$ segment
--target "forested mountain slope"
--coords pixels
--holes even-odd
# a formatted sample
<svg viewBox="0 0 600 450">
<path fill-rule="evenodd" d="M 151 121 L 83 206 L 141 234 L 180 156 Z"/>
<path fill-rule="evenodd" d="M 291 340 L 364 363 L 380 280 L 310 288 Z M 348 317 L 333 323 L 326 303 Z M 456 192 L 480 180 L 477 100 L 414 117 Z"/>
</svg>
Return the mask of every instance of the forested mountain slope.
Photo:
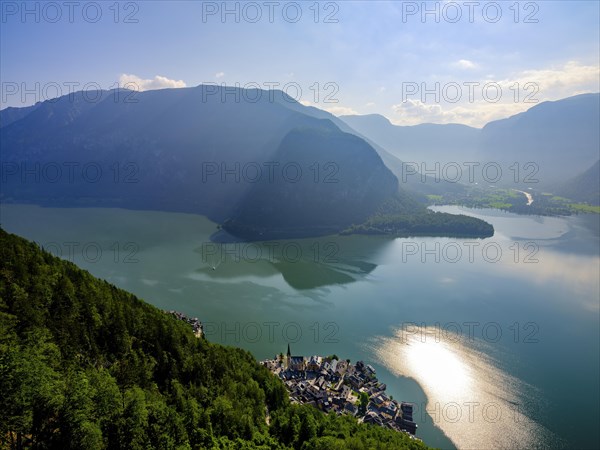
<svg viewBox="0 0 600 450">
<path fill-rule="evenodd" d="M 33 243 L 0 230 L 0 448 L 89 449 L 367 449 L 426 448 L 423 444 L 397 432 L 373 426 L 360 425 L 351 417 L 326 416 L 310 406 L 291 406 L 282 383 L 244 350 L 217 345 L 196 337 L 186 324 L 105 281 L 97 279 L 69 262 L 56 258 Z M 270 415 L 270 426 L 266 420 L 267 410 Z"/>
</svg>

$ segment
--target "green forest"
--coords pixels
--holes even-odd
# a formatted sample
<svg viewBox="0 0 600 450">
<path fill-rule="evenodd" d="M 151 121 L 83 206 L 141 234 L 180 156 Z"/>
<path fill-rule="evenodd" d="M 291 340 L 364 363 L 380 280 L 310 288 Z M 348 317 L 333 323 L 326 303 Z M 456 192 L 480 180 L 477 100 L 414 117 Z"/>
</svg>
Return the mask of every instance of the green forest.
<svg viewBox="0 0 600 450">
<path fill-rule="evenodd" d="M 284 384 L 258 363 L 250 353 L 241 349 L 222 346 L 194 336 L 191 327 L 123 290 L 96 278 L 69 262 L 56 258 L 33 243 L 0 230 L 0 449 L 316 449 L 418 449 L 427 447 L 404 434 L 375 426 L 359 424 L 354 417 L 326 415 L 308 405 L 291 405 Z"/>
<path fill-rule="evenodd" d="M 421 207 L 405 207 L 398 198 L 386 201 L 367 221 L 358 225 L 353 225 L 342 232 L 343 235 L 352 234 L 391 235 L 397 237 L 428 236 L 435 236 L 465 238 L 486 238 L 494 235 L 494 229 L 492 225 L 480 219 L 464 215 L 458 215 L 432 211 Z"/>
</svg>

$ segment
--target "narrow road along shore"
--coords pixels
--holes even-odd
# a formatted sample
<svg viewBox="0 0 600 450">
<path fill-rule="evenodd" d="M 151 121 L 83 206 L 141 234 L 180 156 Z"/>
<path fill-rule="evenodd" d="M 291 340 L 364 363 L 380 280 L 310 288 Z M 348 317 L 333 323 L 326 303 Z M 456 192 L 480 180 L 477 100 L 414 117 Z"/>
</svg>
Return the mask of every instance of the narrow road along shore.
<svg viewBox="0 0 600 450">
<path fill-rule="evenodd" d="M 523 191 L 515 189 L 513 189 L 514 191 L 519 192 L 525 195 L 527 199 L 527 206 L 530 206 L 534 201 L 533 197 L 530 193 Z"/>
</svg>

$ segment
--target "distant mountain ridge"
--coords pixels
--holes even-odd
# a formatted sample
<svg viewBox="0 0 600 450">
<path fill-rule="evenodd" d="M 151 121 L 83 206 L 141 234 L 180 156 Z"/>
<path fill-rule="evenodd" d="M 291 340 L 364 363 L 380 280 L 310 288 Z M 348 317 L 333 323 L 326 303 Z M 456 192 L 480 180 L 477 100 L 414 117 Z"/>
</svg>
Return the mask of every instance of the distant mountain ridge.
<svg viewBox="0 0 600 450">
<path fill-rule="evenodd" d="M 21 109 L 9 108 L 0 112 L 0 139 L 2 150 L 1 200 L 5 202 L 31 202 L 51 206 L 85 207 L 96 206 L 159 210 L 202 214 L 223 225 L 224 230 L 247 239 L 265 239 L 314 236 L 341 232 L 365 222 L 384 208 L 391 215 L 403 214 L 402 223 L 413 213 L 423 218 L 427 210 L 399 186 L 398 180 L 383 161 L 381 155 L 398 165 L 383 148 L 376 149 L 341 121 L 328 113 L 301 105 L 281 91 L 231 90 L 201 85 L 193 88 L 155 90 L 136 93 L 126 90 L 79 92 Z M 481 226 L 480 221 L 460 218 L 465 224 L 464 233 L 474 236 L 493 233 L 493 229 Z M 444 216 L 436 215 L 437 232 L 443 232 Z M 399 234 L 408 230 L 397 226 Z"/>
<path fill-rule="evenodd" d="M 506 169 L 516 161 L 522 169 L 529 162 L 536 164 L 539 169 L 536 175 L 541 185 L 548 186 L 563 182 L 589 168 L 599 157 L 600 141 L 600 93 L 579 95 L 556 101 L 539 103 L 526 111 L 507 118 L 490 122 L 481 129 L 455 124 L 440 125 L 436 124 L 425 124 L 413 126 L 397 126 L 390 123 L 385 117 L 376 115 L 358 116 L 341 116 L 340 118 L 353 128 L 406 162 L 410 161 L 425 162 L 430 168 L 436 163 L 475 161 L 481 163 L 491 161 L 498 163 Z"/>
<path fill-rule="evenodd" d="M 501 161 L 509 162 L 517 161 L 523 164 L 529 161 L 536 163 L 539 167 L 538 177 L 541 183 L 551 183 L 566 180 L 589 168 L 600 156 L 600 94 L 583 94 L 556 101 L 540 103 L 527 111 L 502 120 L 491 122 L 482 129 L 482 137 L 481 150 L 484 156 L 497 158 Z"/>
<path fill-rule="evenodd" d="M 559 195 L 575 201 L 587 203 L 591 205 L 600 206 L 600 159 L 594 165 L 582 173 L 564 183 L 557 186 L 554 190 Z"/>
<path fill-rule="evenodd" d="M 478 141 L 479 129 L 459 124 L 423 124 L 412 126 L 400 126 L 394 125 L 384 116 L 377 114 L 362 116 L 341 116 L 340 118 L 353 128 L 376 142 L 406 162 L 421 162 L 426 157 L 428 162 L 450 161 L 458 156 L 475 158 Z"/>
<path fill-rule="evenodd" d="M 313 107 L 306 107 L 300 106 L 304 108 L 305 113 L 317 118 L 326 119 L 332 122 L 341 130 L 359 137 L 364 140 L 375 149 L 384 163 L 397 178 L 400 184 L 401 189 L 408 191 L 413 198 L 417 198 L 424 202 L 425 194 L 438 194 L 444 192 L 449 192 L 464 191 L 464 186 L 457 183 L 453 183 L 442 180 L 435 181 L 432 177 L 425 174 L 421 174 L 419 169 L 416 173 L 412 173 L 414 166 L 406 167 L 412 160 L 405 155 L 401 156 L 390 150 L 390 147 L 385 146 L 371 138 L 369 134 L 362 132 L 360 126 L 356 127 L 347 123 L 341 117 L 355 117 L 353 116 L 345 116 L 337 117 L 326 111 Z M 389 123 L 388 119 L 383 116 L 376 115 L 382 120 Z M 408 172 L 412 175 L 407 176 Z"/>
</svg>

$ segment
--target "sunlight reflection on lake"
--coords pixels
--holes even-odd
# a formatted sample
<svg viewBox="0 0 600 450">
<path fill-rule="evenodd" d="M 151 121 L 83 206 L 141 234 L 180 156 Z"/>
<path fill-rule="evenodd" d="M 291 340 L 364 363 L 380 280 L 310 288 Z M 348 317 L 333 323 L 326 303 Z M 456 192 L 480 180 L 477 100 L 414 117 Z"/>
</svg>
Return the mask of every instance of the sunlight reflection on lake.
<svg viewBox="0 0 600 450">
<path fill-rule="evenodd" d="M 416 405 L 415 415 L 426 421 L 425 408 L 434 421 L 452 440 L 458 448 L 466 449 L 485 448 L 546 448 L 550 445 L 554 448 L 560 447 L 560 443 L 552 433 L 540 426 L 531 415 L 535 413 L 535 390 L 499 369 L 496 362 L 475 347 L 485 345 L 467 337 L 459 336 L 449 330 L 433 326 L 414 326 L 396 329 L 392 337 L 375 337 L 367 346 L 376 356 L 380 363 L 396 375 L 415 379 L 423 388 L 428 398 L 427 405 Z"/>
</svg>

